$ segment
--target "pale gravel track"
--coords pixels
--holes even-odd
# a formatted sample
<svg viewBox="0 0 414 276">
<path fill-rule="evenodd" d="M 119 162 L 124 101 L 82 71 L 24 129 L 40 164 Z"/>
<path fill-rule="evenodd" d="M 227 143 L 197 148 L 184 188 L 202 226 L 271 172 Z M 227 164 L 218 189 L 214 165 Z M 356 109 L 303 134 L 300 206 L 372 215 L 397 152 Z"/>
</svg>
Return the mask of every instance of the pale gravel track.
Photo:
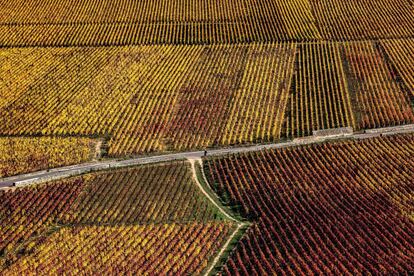
<svg viewBox="0 0 414 276">
<path fill-rule="evenodd" d="M 220 259 L 228 248 L 230 243 L 238 232 L 239 232 L 241 228 L 248 225 L 248 223 L 240 221 L 235 218 L 220 206 L 217 202 L 218 198 L 215 201 L 212 197 L 205 189 L 198 179 L 197 175 L 196 164 L 197 162 L 201 167 L 201 171 L 203 179 L 207 186 L 211 189 L 211 186 L 207 180 L 202 165 L 202 159 L 199 157 L 191 157 L 187 158 L 191 165 L 193 177 L 198 187 L 202 192 L 207 199 L 228 219 L 236 223 L 237 227 L 229 237 L 216 256 L 213 261 L 210 265 L 205 271 L 204 275 L 209 275 L 216 266 Z"/>
<path fill-rule="evenodd" d="M 26 174 L 0 179 L 0 189 L 4 187 L 11 187 L 15 182 L 17 186 L 43 182 L 51 180 L 59 179 L 90 172 L 95 171 L 146 164 L 171 161 L 192 158 L 200 158 L 204 155 L 204 151 L 194 151 L 192 152 L 184 152 L 145 157 L 141 157 L 123 160 L 114 160 L 98 161 L 58 168 L 47 171 L 40 171 L 33 173 Z M 240 147 L 218 149 L 208 150 L 208 156 L 224 155 L 254 151 L 258 151 L 266 149 L 273 149 L 312 144 L 326 141 L 342 139 L 346 138 L 351 139 L 366 139 L 376 137 L 383 135 L 391 135 L 405 133 L 410 133 L 414 132 L 414 124 L 406 125 L 368 130 L 364 133 L 355 133 L 344 136 L 345 135 L 318 137 L 310 136 L 286 142 Z"/>
<path fill-rule="evenodd" d="M 209 268 L 205 271 L 204 275 L 208 275 L 211 274 L 212 270 L 213 270 L 217 263 L 225 252 L 225 251 L 228 247 L 230 243 L 235 236 L 245 224 L 237 224 L 237 226 L 236 228 L 227 240 L 217 255 L 214 259 L 212 263 Z"/>
</svg>

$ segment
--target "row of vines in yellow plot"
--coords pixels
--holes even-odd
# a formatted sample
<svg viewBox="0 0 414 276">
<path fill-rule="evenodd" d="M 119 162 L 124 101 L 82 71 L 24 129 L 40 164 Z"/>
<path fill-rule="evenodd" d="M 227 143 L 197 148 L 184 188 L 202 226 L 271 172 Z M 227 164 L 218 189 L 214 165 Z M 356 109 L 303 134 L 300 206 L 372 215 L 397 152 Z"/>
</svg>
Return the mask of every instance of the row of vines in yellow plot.
<svg viewBox="0 0 414 276">
<path fill-rule="evenodd" d="M 96 152 L 96 143 L 93 139 L 72 137 L 63 138 L 45 137 L 0 137 L 0 177 L 4 177 L 14 175 L 40 170 L 61 166 L 64 166 L 81 163 L 95 158 Z"/>
<path fill-rule="evenodd" d="M 410 79 L 410 68 L 407 62 L 401 62 L 405 52 L 399 51 L 385 55 L 391 50 L 386 41 L 379 43 L 370 42 L 350 43 L 327 42 L 225 45 L 165 46 L 91 47 L 1 49 L 1 57 L 7 66 L 0 68 L 0 78 L 7 81 L 1 83 L 6 95 L 0 100 L 0 135 L 70 135 L 97 136 L 108 139 L 108 152 L 110 156 L 116 156 L 154 152 L 183 150 L 248 143 L 277 141 L 282 137 L 298 137 L 312 134 L 313 130 L 350 126 L 359 129 L 402 124 L 412 122 L 412 109 L 407 90 L 413 91 Z M 30 67 L 42 72 L 37 77 L 33 77 Z M 406 83 L 401 83 L 399 74 Z M 51 58 L 43 59 L 42 54 Z"/>
<path fill-rule="evenodd" d="M 56 46 L 156 44 L 190 44 L 260 42 L 327 40 L 342 40 L 413 37 L 414 33 L 413 5 L 409 0 L 396 1 L 390 0 L 350 0 L 346 1 L 336 0 L 225 0 L 221 1 L 187 0 L 135 1 L 127 0 L 77 1 L 73 0 L 59 1 L 49 1 L 32 0 L 2 3 L 0 14 L 0 46 Z"/>
<path fill-rule="evenodd" d="M 310 40 L 320 38 L 317 28 L 312 15 L 310 2 L 301 0 L 279 1 L 237 0 L 211 1 L 189 0 L 135 1 L 121 0 L 111 1 L 107 0 L 101 1 L 49 1 L 29 0 L 3 4 L 0 14 L 0 45 L 6 46 L 49 45 L 115 45 L 165 43 L 181 44 L 206 43 L 225 43 L 259 41 Z"/>
</svg>

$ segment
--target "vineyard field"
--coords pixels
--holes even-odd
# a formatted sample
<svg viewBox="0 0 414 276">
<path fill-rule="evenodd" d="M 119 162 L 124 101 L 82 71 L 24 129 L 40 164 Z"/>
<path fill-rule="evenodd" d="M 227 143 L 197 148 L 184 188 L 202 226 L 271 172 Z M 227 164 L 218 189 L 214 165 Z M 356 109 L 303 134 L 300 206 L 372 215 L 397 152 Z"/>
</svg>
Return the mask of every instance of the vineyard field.
<svg viewBox="0 0 414 276">
<path fill-rule="evenodd" d="M 6 135 L 73 135 L 109 137 L 109 156 L 117 156 L 149 152 L 201 148 L 225 143 L 248 142 L 252 140 L 277 140 L 280 135 L 287 98 L 286 94 L 292 77 L 295 52 L 295 44 L 270 44 L 243 46 L 157 46 L 94 48 L 51 48 L 49 55 L 55 57 L 49 60 L 49 69 L 41 69 L 47 72 L 31 83 L 18 86 L 6 86 L 11 96 L 16 89 L 26 89 L 0 108 L 0 133 Z M 10 68 L 14 64 L 19 65 L 20 70 L 0 70 L 0 76 L 5 79 L 12 78 L 17 74 L 22 78 L 29 73 L 32 62 L 29 58 L 26 64 L 17 57 L 17 52 L 30 56 L 38 56 L 30 52 L 47 51 L 44 49 L 29 48 L 25 49 L 0 49 Z M 249 138 L 242 129 L 255 127 L 255 133 Z M 250 76 L 250 69 L 257 73 L 260 82 Z M 267 114 L 259 114 L 258 106 L 267 110 Z M 254 103 L 245 100 L 249 98 L 255 98 Z"/>
<path fill-rule="evenodd" d="M 0 0 L 0 276 L 41 275 L 317 275 L 407 275 L 414 272 L 414 0 L 26 0 Z"/>
<path fill-rule="evenodd" d="M 384 48 L 390 59 L 396 68 L 398 74 L 402 81 L 407 85 L 411 95 L 412 102 L 414 102 L 414 62 L 411 61 L 414 59 L 414 39 L 404 40 L 398 39 L 400 40 L 382 40 L 380 43 Z"/>
<path fill-rule="evenodd" d="M 48 184 L 25 188 L 17 189 L 14 191 L 0 191 L 0 224 L 2 231 L 0 242 L 0 256 L 13 249 L 19 243 L 43 232 L 50 226 L 55 223 L 65 215 L 71 207 L 73 203 L 82 191 L 84 182 L 82 178 L 77 177 L 70 180 L 59 181 L 52 184 Z"/>
<path fill-rule="evenodd" d="M 167 163 L 146 165 L 96 173 L 87 174 L 49 183 L 0 191 L 0 224 L 2 231 L 0 242 L 0 269 L 3 275 L 11 275 L 31 273 L 76 273 L 83 270 L 97 273 L 104 271 L 121 272 L 126 270 L 147 273 L 199 273 L 205 269 L 209 261 L 234 227 L 233 222 L 225 221 L 219 210 L 206 198 L 195 182 L 189 163 L 181 161 Z"/>
<path fill-rule="evenodd" d="M 279 47 L 272 45 L 255 45 L 250 48 L 248 57 L 246 59 L 245 71 L 239 87 L 234 93 L 232 101 L 232 106 L 228 119 L 221 137 L 221 144 L 225 145 L 230 144 L 234 144 L 253 143 L 259 141 L 265 141 L 270 142 L 277 141 L 282 135 L 284 116 L 289 96 L 289 90 L 294 71 L 294 65 L 296 53 L 296 45 L 292 43 Z"/>
<path fill-rule="evenodd" d="M 95 226 L 65 227 L 55 232 L 39 243 L 38 247 L 30 248 L 34 253 L 24 257 L 3 271 L 5 275 L 60 274 L 65 273 L 76 274 L 80 273 L 95 274 L 135 274 L 140 275 L 195 274 L 199 275 L 207 266 L 209 260 L 223 242 L 231 228 L 229 223 L 210 222 L 204 223 L 119 226 Z M 33 241 L 29 246 L 37 243 Z"/>
<path fill-rule="evenodd" d="M 231 255 L 222 271 L 223 275 L 285 274 L 404 274 L 414 270 L 414 173 L 412 169 L 414 165 L 414 134 L 407 134 L 374 138 L 363 140 L 350 140 L 274 150 L 269 150 L 236 155 L 227 157 L 212 157 L 204 160 L 204 167 L 215 191 L 230 205 L 239 207 L 240 213 L 254 222 Z"/>
<path fill-rule="evenodd" d="M 247 0 L 202 1 L 198 0 L 129 1 L 125 0 L 79 1 L 69 0 L 64 2 L 35 0 L 10 2 L 3 0 L 1 4 L 0 19 L 0 45 L 10 47 L 33 46 L 89 46 L 171 44 L 200 44 L 264 42 L 334 40 L 338 41 L 368 39 L 408 38 L 414 35 L 413 7 L 409 0 L 397 1 L 388 0 L 364 1 L 352 0 L 348 1 L 330 0 L 271 0 L 267 1 Z"/>
<path fill-rule="evenodd" d="M 351 126 L 355 127 L 354 117 L 352 107 L 340 54 L 340 44 L 336 43 L 315 43 L 299 44 L 298 49 L 297 66 L 288 105 L 286 121 L 286 137 L 298 137 L 312 135 L 312 130 L 326 129 Z"/>
<path fill-rule="evenodd" d="M 220 135 L 225 123 L 229 120 L 230 115 L 228 108 L 232 101 L 239 85 L 246 67 L 245 62 L 248 52 L 248 48 L 243 46 L 238 46 L 232 47 L 227 46 L 210 49 L 204 49 L 202 54 L 191 71 L 186 74 L 186 78 L 178 90 L 179 98 L 176 103 L 176 108 L 172 115 L 171 119 L 168 123 L 166 141 L 170 140 L 169 144 L 174 148 L 178 150 L 182 150 L 187 148 L 204 147 L 213 144 Z"/>
<path fill-rule="evenodd" d="M 247 0 L 202 1 L 198 0 L 146 1 L 107 0 L 99 1 L 67 1 L 60 3 L 53 1 L 44 2 L 36 0 L 2 3 L 2 9 L 0 17 L 0 46 L 59 46 L 159 44 L 194 44 L 219 43 L 258 42 L 296 40 L 312 40 L 320 37 L 314 20 L 309 2 L 301 0 L 280 1 L 276 0 L 267 1 Z"/>
<path fill-rule="evenodd" d="M 406 38 L 414 36 L 414 29 L 413 6 L 411 0 L 392 1 L 394 0 L 369 0 L 365 1 L 353 0 L 346 1 L 336 0 L 310 0 L 311 6 L 322 37 L 328 40 L 354 40 L 369 39 Z"/>
<path fill-rule="evenodd" d="M 67 137 L 63 138 L 43 137 L 0 137 L 0 178 L 20 174 L 56 167 L 65 166 L 76 164 L 91 160 L 97 156 L 96 149 L 97 142 L 92 139 L 86 138 L 81 138 Z"/>
<path fill-rule="evenodd" d="M 395 72 L 388 67 L 381 53 L 372 42 L 359 42 L 357 43 L 348 43 L 344 44 L 345 61 L 349 64 L 351 77 L 354 83 L 357 87 L 354 91 L 350 92 L 356 99 L 354 106 L 354 112 L 360 116 L 358 129 L 378 128 L 392 125 L 409 124 L 414 122 L 414 117 L 413 110 L 410 103 L 410 92 L 402 85 L 398 81 Z"/>
<path fill-rule="evenodd" d="M 65 224 L 138 224 L 198 221 L 208 221 L 219 218 L 218 210 L 205 199 L 192 178 L 192 172 L 188 163 L 178 162 L 169 164 L 151 165 L 118 170 L 113 172 L 98 173 L 84 183 L 85 187 L 84 192 L 77 198 L 68 214 L 61 222 Z"/>
<path fill-rule="evenodd" d="M 410 85 L 410 69 L 396 63 L 396 67 L 406 72 L 404 82 L 398 77 L 397 70 L 372 43 L 364 42 L 343 43 L 331 42 L 293 43 L 228 45 L 95 47 L 41 48 L 20 48 L 0 49 L 0 55 L 6 66 L 0 68 L 0 78 L 8 81 L 0 83 L 4 91 L 4 97 L 0 97 L 0 135 L 9 136 L 68 136 L 97 137 L 107 140 L 108 155 L 113 157 L 143 154 L 153 152 L 179 151 L 212 147 L 263 142 L 276 142 L 283 138 L 299 137 L 311 135 L 313 130 L 350 126 L 357 130 L 367 128 L 398 125 L 413 122 L 413 99 L 407 90 Z M 39 73 L 36 77 L 30 68 L 37 69 Z"/>
</svg>

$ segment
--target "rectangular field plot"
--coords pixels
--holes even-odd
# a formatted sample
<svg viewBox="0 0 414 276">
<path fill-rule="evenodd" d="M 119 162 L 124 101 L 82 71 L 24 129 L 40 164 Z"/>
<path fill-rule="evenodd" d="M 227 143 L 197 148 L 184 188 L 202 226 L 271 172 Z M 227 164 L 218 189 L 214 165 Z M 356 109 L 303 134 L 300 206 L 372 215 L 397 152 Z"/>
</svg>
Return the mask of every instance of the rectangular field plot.
<svg viewBox="0 0 414 276">
<path fill-rule="evenodd" d="M 320 37 L 313 18 L 310 5 L 307 1 L 297 0 L 282 1 L 278 0 L 263 1 L 259 0 L 235 0 L 213 1 L 195 0 L 129 1 L 125 0 L 81 1 L 68 0 L 58 3 L 51 1 L 29 0 L 31 1 L 2 1 L 2 10 L 0 14 L 0 46 L 59 46 L 149 44 L 162 44 L 166 43 L 181 44 L 220 43 L 247 42 L 254 41 L 309 40 L 316 39 Z"/>
<path fill-rule="evenodd" d="M 282 44 L 256 45 L 249 47 L 244 74 L 240 84 L 237 90 L 234 94 L 228 120 L 225 128 L 221 137 L 221 144 L 232 144 L 261 141 L 275 141 L 280 138 L 284 117 L 284 113 L 286 108 L 291 80 L 293 75 L 296 50 L 296 44 Z"/>
<path fill-rule="evenodd" d="M 284 130 L 287 137 L 298 137 L 311 135 L 313 130 L 327 129 L 339 127 L 345 127 L 349 126 L 354 127 L 354 119 L 344 71 L 340 54 L 340 45 L 337 43 L 323 43 L 313 43 L 299 44 L 296 65 L 295 74 L 286 114 L 286 129 Z"/>
<path fill-rule="evenodd" d="M 353 43 L 346 43 L 343 45 L 344 51 L 344 61 L 348 66 L 350 81 L 354 84 L 353 91 L 350 91 L 351 96 L 354 100 L 354 109 L 358 123 L 358 127 L 363 129 L 383 127 L 404 124 L 409 124 L 414 122 L 414 117 L 413 110 L 410 103 L 409 93 L 405 87 L 398 82 L 395 73 L 387 63 L 380 49 L 373 42 L 357 42 Z"/>
<path fill-rule="evenodd" d="M 313 12 L 316 18 L 317 24 L 324 39 L 343 40 L 368 39 L 389 38 L 402 38 L 414 36 L 414 17 L 412 1 L 406 0 L 397 1 L 391 0 L 329 0 L 310 0 Z"/>
<path fill-rule="evenodd" d="M 222 157 L 206 158 L 204 165 L 210 183 L 225 202 L 231 206 L 238 206 L 240 213 L 255 222 L 239 242 L 223 270 L 223 275 L 233 275 L 240 273 L 244 275 L 265 274 L 279 275 L 286 274 L 302 274 L 306 275 L 321 274 L 406 274 L 414 270 L 414 173 L 413 169 L 414 135 L 410 134 L 356 141 L 351 140 L 290 148 L 247 153 Z"/>
</svg>

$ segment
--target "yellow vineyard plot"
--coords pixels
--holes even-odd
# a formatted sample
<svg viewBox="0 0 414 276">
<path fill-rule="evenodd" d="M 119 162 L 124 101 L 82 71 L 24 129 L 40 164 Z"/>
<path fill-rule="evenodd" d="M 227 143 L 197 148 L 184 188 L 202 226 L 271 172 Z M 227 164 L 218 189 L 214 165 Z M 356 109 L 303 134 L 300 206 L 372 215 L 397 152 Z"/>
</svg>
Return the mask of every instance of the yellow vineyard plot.
<svg viewBox="0 0 414 276">
<path fill-rule="evenodd" d="M 340 44 L 336 43 L 331 43 L 324 42 L 318 43 L 299 44 L 298 48 L 297 67 L 288 107 L 286 122 L 286 135 L 293 137 L 311 135 L 313 130 L 326 129 L 349 126 L 355 127 L 354 119 L 344 71 L 340 54 Z"/>
<path fill-rule="evenodd" d="M 380 43 L 384 48 L 390 59 L 392 63 L 395 67 L 399 75 L 407 86 L 411 93 L 411 97 L 414 97 L 414 62 L 412 62 L 414 59 L 414 39 L 406 39 L 402 40 L 382 40 Z"/>
<path fill-rule="evenodd" d="M 8 176 L 31 172 L 44 169 L 75 164 L 87 161 L 93 159 L 95 156 L 96 141 L 88 138 L 67 137 L 63 138 L 39 137 L 0 137 L 0 177 Z"/>
<path fill-rule="evenodd" d="M 271 0 L 267 1 L 255 0 L 225 0 L 221 1 L 205 0 L 165 0 L 157 1 L 147 0 L 141 1 L 111 0 L 78 1 L 74 0 L 60 1 L 49 1 L 31 0 L 29 1 L 14 1 L 12 5 L 5 3 L 0 12 L 0 45 L 7 46 L 26 46 L 30 45 L 43 46 L 121 45 L 142 44 L 194 44 L 211 43 L 260 42 L 294 40 L 312 40 L 320 38 L 309 2 L 301 0 Z"/>
<path fill-rule="evenodd" d="M 345 1 L 341 0 L 310 0 L 311 5 L 321 33 L 325 39 L 331 39 L 340 40 L 390 38 L 411 37 L 414 33 L 414 27 L 413 8 L 412 3 L 408 0 L 397 1 L 391 0 L 379 0 L 371 1 L 349 0 Z"/>
<path fill-rule="evenodd" d="M 288 98 L 291 80 L 293 75 L 296 46 L 293 44 L 271 44 L 267 45 L 255 45 L 250 47 L 248 52 L 246 66 L 241 84 L 239 88 L 236 92 L 233 99 L 229 119 L 222 137 L 222 144 L 233 144 L 247 142 L 254 142 L 258 140 L 269 141 L 273 141 L 279 139 L 284 117 L 284 113 Z"/>
</svg>

